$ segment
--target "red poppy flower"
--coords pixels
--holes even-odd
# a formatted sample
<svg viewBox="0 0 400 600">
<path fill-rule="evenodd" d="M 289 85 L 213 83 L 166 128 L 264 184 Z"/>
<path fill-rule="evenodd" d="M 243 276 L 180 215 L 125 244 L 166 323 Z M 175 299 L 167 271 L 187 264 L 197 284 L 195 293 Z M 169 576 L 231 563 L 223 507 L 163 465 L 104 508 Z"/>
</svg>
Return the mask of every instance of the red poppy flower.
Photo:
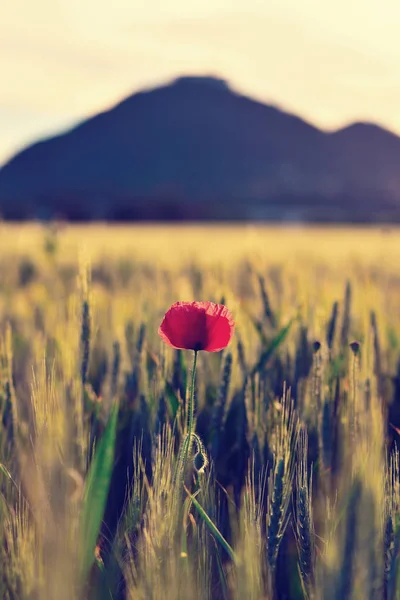
<svg viewBox="0 0 400 600">
<path fill-rule="evenodd" d="M 234 332 L 234 320 L 229 310 L 223 305 L 210 302 L 176 302 L 169 309 L 165 315 L 158 332 L 163 341 L 175 348 L 179 349 L 202 350 L 210 352 L 216 352 L 225 348 L 231 340 Z"/>
</svg>

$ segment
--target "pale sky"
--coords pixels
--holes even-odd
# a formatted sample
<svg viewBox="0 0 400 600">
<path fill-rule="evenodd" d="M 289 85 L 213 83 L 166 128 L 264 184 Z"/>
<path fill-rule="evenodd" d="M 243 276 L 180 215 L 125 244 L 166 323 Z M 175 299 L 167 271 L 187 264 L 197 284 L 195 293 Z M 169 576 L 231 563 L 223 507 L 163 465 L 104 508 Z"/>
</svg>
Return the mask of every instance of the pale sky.
<svg viewBox="0 0 400 600">
<path fill-rule="evenodd" d="M 336 128 L 355 120 L 371 120 L 400 133 L 400 0 L 26 0 L 0 0 L 0 164 L 18 149 L 36 139 L 64 129 L 77 121 L 112 105 L 134 91 L 168 81 L 182 74 L 213 74 L 224 78 L 238 91 L 293 112 L 326 129 Z"/>
</svg>

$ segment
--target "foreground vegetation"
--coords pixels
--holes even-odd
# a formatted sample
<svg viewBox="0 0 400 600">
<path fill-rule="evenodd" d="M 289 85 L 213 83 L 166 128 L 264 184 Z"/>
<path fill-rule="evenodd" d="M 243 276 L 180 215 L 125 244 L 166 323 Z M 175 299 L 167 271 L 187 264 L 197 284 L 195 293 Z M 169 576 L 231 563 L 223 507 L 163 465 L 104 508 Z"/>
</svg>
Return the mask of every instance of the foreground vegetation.
<svg viewBox="0 0 400 600">
<path fill-rule="evenodd" d="M 400 486 L 397 446 L 400 430 L 400 233 L 379 231 L 224 228 L 116 228 L 96 227 L 64 229 L 2 226 L 0 232 L 0 597 L 9 600 L 102 599 L 157 600 L 319 598 L 400 598 L 400 582 L 398 577 Z M 192 353 L 166 347 L 156 333 L 166 310 L 174 301 L 197 299 L 225 303 L 235 316 L 236 330 L 232 343 L 222 353 L 198 353 L 195 393 L 196 442 L 183 477 L 178 477 L 180 448 L 186 434 Z"/>
</svg>

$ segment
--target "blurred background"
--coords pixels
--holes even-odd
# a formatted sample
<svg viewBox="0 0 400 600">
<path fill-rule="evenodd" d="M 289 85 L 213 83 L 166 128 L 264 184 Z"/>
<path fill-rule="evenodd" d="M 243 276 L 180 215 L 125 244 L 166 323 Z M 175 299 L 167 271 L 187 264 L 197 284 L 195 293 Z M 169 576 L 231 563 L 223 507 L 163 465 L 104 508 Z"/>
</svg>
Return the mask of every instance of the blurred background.
<svg viewBox="0 0 400 600">
<path fill-rule="evenodd" d="M 50 219 L 118 221 L 169 221 L 394 222 L 400 219 L 400 48 L 398 41 L 400 6 L 395 0 L 341 0 L 324 2 L 287 0 L 214 0 L 192 1 L 84 0 L 16 0 L 1 7 L 0 33 L 0 215 L 9 220 Z"/>
</svg>

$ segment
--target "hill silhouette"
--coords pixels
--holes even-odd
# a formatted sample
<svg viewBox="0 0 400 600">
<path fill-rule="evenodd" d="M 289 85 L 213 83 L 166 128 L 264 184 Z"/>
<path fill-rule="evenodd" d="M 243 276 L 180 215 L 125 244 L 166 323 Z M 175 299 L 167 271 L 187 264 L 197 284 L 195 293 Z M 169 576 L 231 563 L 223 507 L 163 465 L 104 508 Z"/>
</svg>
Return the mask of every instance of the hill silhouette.
<svg viewBox="0 0 400 600">
<path fill-rule="evenodd" d="M 222 80 L 211 77 L 182 77 L 167 85 L 132 95 L 114 107 L 81 123 L 66 133 L 35 143 L 19 153 L 0 169 L 0 212 L 5 218 L 14 219 L 64 217 L 73 220 L 99 219 L 120 220 L 175 220 L 179 219 L 349 221 L 400 220 L 400 138 L 373 124 L 357 123 L 333 133 L 324 132 L 294 115 L 236 93 Z"/>
</svg>

